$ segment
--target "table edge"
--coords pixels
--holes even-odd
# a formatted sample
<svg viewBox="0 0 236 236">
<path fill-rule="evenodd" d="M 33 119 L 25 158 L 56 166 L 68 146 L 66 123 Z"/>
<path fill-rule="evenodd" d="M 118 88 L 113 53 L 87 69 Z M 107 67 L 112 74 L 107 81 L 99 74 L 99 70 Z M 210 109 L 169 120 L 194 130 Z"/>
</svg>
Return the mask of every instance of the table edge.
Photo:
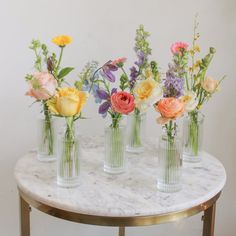
<svg viewBox="0 0 236 236">
<path fill-rule="evenodd" d="M 20 197 L 24 199 L 29 205 L 40 211 L 52 216 L 66 220 L 79 223 L 95 225 L 106 226 L 144 226 L 153 225 L 170 222 L 176 221 L 181 219 L 195 215 L 207 209 L 216 203 L 221 194 L 222 190 L 215 195 L 211 198 L 204 202 L 193 207 L 188 208 L 184 210 L 169 213 L 165 214 L 134 216 L 116 216 L 96 215 L 86 214 L 70 211 L 64 210 L 59 208 L 53 207 L 34 199 L 18 187 Z"/>
</svg>

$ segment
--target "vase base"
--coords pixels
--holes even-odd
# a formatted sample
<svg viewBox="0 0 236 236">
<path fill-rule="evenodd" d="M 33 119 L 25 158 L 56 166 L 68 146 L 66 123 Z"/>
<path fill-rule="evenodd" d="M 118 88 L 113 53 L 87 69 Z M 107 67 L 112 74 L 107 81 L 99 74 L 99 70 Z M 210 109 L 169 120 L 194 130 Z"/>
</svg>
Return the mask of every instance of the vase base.
<svg viewBox="0 0 236 236">
<path fill-rule="evenodd" d="M 187 154 L 185 153 L 183 153 L 183 160 L 184 162 L 197 163 L 201 162 L 201 155 L 200 154 L 196 156 Z"/>
<path fill-rule="evenodd" d="M 116 167 L 116 168 L 105 165 L 104 166 L 104 172 L 111 174 L 120 174 L 125 172 L 126 170 L 126 168 L 124 167 Z"/>
<path fill-rule="evenodd" d="M 176 192 L 180 191 L 182 187 L 180 183 L 174 184 L 169 184 L 163 183 L 159 181 L 157 181 L 157 188 L 159 191 L 169 193 Z"/>
<path fill-rule="evenodd" d="M 79 185 L 79 181 L 78 177 L 76 178 L 65 179 L 63 178 L 57 177 L 57 185 L 61 187 L 68 188 L 74 188 L 78 186 Z"/>
<path fill-rule="evenodd" d="M 56 161 L 56 155 L 50 155 L 37 153 L 37 159 L 41 162 L 51 162 Z"/>
<path fill-rule="evenodd" d="M 133 153 L 142 153 L 146 150 L 145 149 L 143 146 L 137 147 L 126 146 L 126 152 Z"/>
</svg>

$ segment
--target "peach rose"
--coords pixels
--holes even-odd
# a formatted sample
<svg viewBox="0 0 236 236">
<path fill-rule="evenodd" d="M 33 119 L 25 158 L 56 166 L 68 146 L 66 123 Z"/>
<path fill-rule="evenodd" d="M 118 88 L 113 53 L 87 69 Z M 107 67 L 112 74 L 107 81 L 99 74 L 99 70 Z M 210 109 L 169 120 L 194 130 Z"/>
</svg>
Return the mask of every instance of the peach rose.
<svg viewBox="0 0 236 236">
<path fill-rule="evenodd" d="M 211 77 L 207 76 L 201 84 L 202 88 L 206 91 L 210 93 L 214 93 L 216 90 L 219 84 L 220 83 L 216 80 L 215 80 Z"/>
<path fill-rule="evenodd" d="M 168 122 L 169 120 L 178 118 L 179 117 L 182 115 L 185 109 L 184 102 L 179 99 L 173 97 L 169 97 L 161 100 L 157 103 L 156 109 L 159 113 L 160 111 L 161 116 L 162 117 L 158 118 L 157 122 L 163 124 Z"/>
<path fill-rule="evenodd" d="M 38 100 L 46 100 L 53 96 L 55 94 L 57 86 L 57 82 L 53 75 L 47 72 L 36 72 L 33 76 L 33 77 L 29 82 L 30 87 L 28 93 L 27 91 L 26 95 L 33 97 Z"/>
<path fill-rule="evenodd" d="M 112 108 L 115 112 L 123 114 L 127 114 L 133 111 L 135 107 L 134 98 L 131 94 L 123 91 L 115 93 L 111 96 L 111 100 Z"/>
</svg>

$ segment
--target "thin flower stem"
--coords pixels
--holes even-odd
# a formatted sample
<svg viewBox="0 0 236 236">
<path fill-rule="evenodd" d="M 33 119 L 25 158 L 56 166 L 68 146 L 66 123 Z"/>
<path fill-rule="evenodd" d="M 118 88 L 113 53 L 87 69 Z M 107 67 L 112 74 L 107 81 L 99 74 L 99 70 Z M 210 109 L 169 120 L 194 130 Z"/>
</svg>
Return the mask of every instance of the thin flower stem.
<svg viewBox="0 0 236 236">
<path fill-rule="evenodd" d="M 58 71 L 61 63 L 63 53 L 64 47 L 60 47 L 61 49 L 59 58 L 58 63 L 56 67 L 55 74 L 58 75 Z"/>
</svg>

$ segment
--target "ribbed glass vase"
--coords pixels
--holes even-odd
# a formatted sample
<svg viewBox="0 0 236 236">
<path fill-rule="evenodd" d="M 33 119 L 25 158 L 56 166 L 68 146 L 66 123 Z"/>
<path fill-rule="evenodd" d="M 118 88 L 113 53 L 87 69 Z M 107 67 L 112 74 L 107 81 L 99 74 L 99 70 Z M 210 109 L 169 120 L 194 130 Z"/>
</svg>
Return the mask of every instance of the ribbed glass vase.
<svg viewBox="0 0 236 236">
<path fill-rule="evenodd" d="M 46 117 L 44 118 L 38 119 L 37 132 L 37 158 L 39 161 L 46 162 L 54 161 L 56 160 L 55 149 L 55 134 L 54 125 L 55 125 L 54 121 L 55 120 L 50 117 Z"/>
<path fill-rule="evenodd" d="M 126 151 L 132 153 L 140 153 L 144 152 L 144 143 L 145 133 L 146 117 L 146 113 L 142 113 L 138 112 L 139 113 L 133 112 L 128 115 L 127 134 L 127 140 Z"/>
<path fill-rule="evenodd" d="M 57 155 L 57 184 L 62 187 L 70 187 L 70 188 L 78 186 L 79 182 L 80 162 L 80 148 L 79 141 L 78 137 L 76 137 L 73 124 L 70 124 L 70 122 L 68 122 L 67 127 L 65 132 L 58 136 L 57 145 L 57 150 L 58 148 Z"/>
<path fill-rule="evenodd" d="M 183 124 L 183 137 L 184 147 L 183 156 L 183 160 L 187 162 L 200 162 L 201 160 L 202 144 L 203 136 L 203 132 L 204 116 L 201 112 L 197 111 L 193 111 L 186 116 L 184 117 Z"/>
<path fill-rule="evenodd" d="M 118 174 L 124 172 L 126 168 L 125 149 L 125 127 L 119 125 L 116 127 L 109 126 L 105 128 L 105 154 L 104 167 L 104 171 L 111 174 Z"/>
<path fill-rule="evenodd" d="M 160 137 L 159 141 L 158 152 L 158 165 L 157 186 L 158 190 L 164 192 L 176 192 L 180 190 L 181 188 L 181 177 L 182 169 L 181 171 L 182 161 L 182 147 L 181 140 L 176 136 L 169 137 L 168 135 L 164 134 Z"/>
</svg>

